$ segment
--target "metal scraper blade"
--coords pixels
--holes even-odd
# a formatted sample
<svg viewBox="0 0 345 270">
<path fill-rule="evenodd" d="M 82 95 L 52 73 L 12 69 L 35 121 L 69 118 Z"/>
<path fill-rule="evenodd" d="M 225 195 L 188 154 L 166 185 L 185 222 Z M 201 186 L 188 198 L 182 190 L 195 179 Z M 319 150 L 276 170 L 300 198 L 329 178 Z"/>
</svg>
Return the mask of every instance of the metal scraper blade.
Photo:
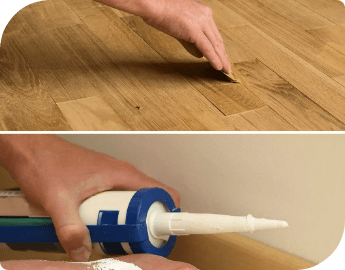
<svg viewBox="0 0 345 270">
<path fill-rule="evenodd" d="M 228 78 L 231 83 L 241 83 L 241 81 L 231 72 L 228 74 L 221 70 L 223 74 L 225 74 Z"/>
</svg>

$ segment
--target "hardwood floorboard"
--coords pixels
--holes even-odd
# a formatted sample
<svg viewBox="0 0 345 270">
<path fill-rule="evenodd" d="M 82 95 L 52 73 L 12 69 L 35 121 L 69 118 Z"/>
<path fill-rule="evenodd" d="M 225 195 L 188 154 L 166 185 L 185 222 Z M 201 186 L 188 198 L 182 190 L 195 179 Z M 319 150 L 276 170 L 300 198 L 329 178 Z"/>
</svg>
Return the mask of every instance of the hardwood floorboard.
<svg viewBox="0 0 345 270">
<path fill-rule="evenodd" d="M 345 119 L 345 88 L 338 84 L 333 80 L 311 65 L 259 30 L 251 26 L 240 26 L 222 31 L 240 46 L 245 47 L 256 55 L 258 59 L 281 77 L 292 85 L 328 112 L 344 123 Z"/>
<path fill-rule="evenodd" d="M 334 79 L 345 87 L 345 74 L 344 76 L 336 77 Z"/>
<path fill-rule="evenodd" d="M 237 127 L 241 130 L 258 131 L 295 131 L 296 129 L 282 117 L 269 107 L 267 106 L 254 110 L 244 112 L 238 115 L 232 116 L 230 121 Z"/>
<path fill-rule="evenodd" d="M 235 26 L 246 25 L 250 23 L 241 16 L 217 0 L 203 0 L 202 2 L 212 8 L 212 10 L 213 18 L 216 24 L 219 29 L 223 29 L 230 28 Z"/>
<path fill-rule="evenodd" d="M 5 40 L 1 45 L 0 52 L 0 87 L 1 91 L 0 96 L 0 126 L 1 130 L 21 131 L 26 130 L 34 131 L 39 130 L 71 130 L 71 128 L 55 103 L 46 90 L 42 86 L 41 82 L 34 72 L 31 70 L 30 66 L 20 52 L 17 45 L 9 40 Z"/>
<path fill-rule="evenodd" d="M 225 115 L 229 115 L 239 113 L 244 111 L 262 107 L 264 105 L 256 95 L 246 88 L 244 84 L 234 84 L 230 83 L 225 75 L 215 69 L 204 59 L 198 59 L 192 56 L 175 40 L 171 37 L 160 32 L 145 24 L 140 18 L 134 17 L 124 18 L 124 21 L 153 48 L 167 61 L 171 62 L 172 66 L 185 77 L 187 81 L 191 84 L 221 111 Z M 241 59 L 241 54 L 244 55 L 243 50 L 235 50 L 236 60 L 252 58 L 253 60 L 254 56 L 247 57 L 251 53 L 246 53 L 244 57 Z M 225 42 L 225 46 L 230 43 Z"/>
<path fill-rule="evenodd" d="M 338 25 L 335 25 L 330 27 L 324 28 L 313 29 L 307 30 L 307 32 L 319 39 L 325 42 L 340 52 L 345 55 L 345 29 Z"/>
<path fill-rule="evenodd" d="M 92 97 L 65 102 L 57 103 L 58 106 L 67 120 L 71 126 L 75 131 L 89 131 L 87 130 L 101 131 L 105 130 L 110 131 L 126 131 L 130 130 L 115 113 L 107 103 L 99 96 L 95 96 L 97 97 Z"/>
<path fill-rule="evenodd" d="M 103 94 L 107 94 L 108 98 L 112 97 L 113 101 L 108 103 L 115 111 L 119 110 L 125 116 L 132 114 L 134 109 L 136 117 L 140 116 L 151 124 L 146 128 L 157 130 L 174 128 L 176 126 L 182 126 L 185 122 L 184 129 L 189 130 L 208 130 L 207 124 L 212 120 L 214 121 L 213 128 L 219 123 L 218 129 L 228 128 L 218 120 L 221 115 L 209 102 L 179 75 L 176 77 L 175 81 L 171 82 L 174 78 L 174 74 L 160 74 L 157 79 L 157 72 L 151 73 L 150 78 L 144 76 L 145 80 L 140 81 L 140 73 L 133 74 L 130 68 L 122 63 L 117 57 L 117 53 L 112 52 L 85 26 L 79 25 L 74 27 L 69 27 L 54 30 L 54 34 L 59 40 L 64 40 L 66 45 L 71 44 L 67 49 L 72 55 L 79 56 L 84 65 L 93 68 L 89 70 L 93 76 L 92 80 L 99 86 L 98 90 Z M 141 64 L 141 68 L 145 68 L 144 75 L 148 75 L 147 66 Z M 138 105 L 141 109 L 139 113 L 137 109 Z M 152 69 L 159 70 L 159 66 Z M 130 126 L 130 128 L 135 129 L 135 127 Z M 127 107 L 126 111 L 123 107 Z"/>
<path fill-rule="evenodd" d="M 317 68 L 331 77 L 339 76 L 345 74 L 345 56 L 333 48 L 306 32 L 301 28 L 281 16 L 276 12 L 267 7 L 257 0 L 248 0 L 244 1 L 240 0 L 234 0 L 230 1 L 226 0 L 219 0 L 223 3 L 238 13 L 259 29 L 264 32 L 302 58 L 313 65 Z"/>
<path fill-rule="evenodd" d="M 227 117 L 229 118 L 228 120 L 235 126 L 237 131 L 263 131 L 261 130 L 260 130 L 255 126 L 244 118 L 241 114 L 237 114 L 233 115 Z"/>
<path fill-rule="evenodd" d="M 198 108 L 195 114 L 197 118 L 206 119 L 214 118 L 213 123 L 209 122 L 213 129 L 220 130 L 224 129 L 229 130 L 233 130 L 219 118 L 221 114 L 208 100 L 192 87 L 188 81 L 177 73 L 171 64 L 166 61 L 142 39 L 135 34 L 122 20 L 118 18 L 108 9 L 103 7 L 96 10 L 83 10 L 83 14 L 80 13 L 80 17 L 83 21 L 98 37 L 108 47 L 111 57 L 118 62 L 120 66 L 129 71 L 151 92 L 155 89 L 160 89 L 160 92 L 168 92 L 168 95 L 162 99 L 166 102 L 165 98 L 177 100 L 176 109 L 185 104 L 184 108 L 191 100 Z M 185 51 L 181 44 L 174 39 L 172 40 L 178 48 Z M 140 17 L 130 17 L 122 18 L 123 20 L 132 19 L 138 20 L 144 23 Z M 109 25 L 108 31 L 104 31 L 104 24 Z M 124 43 L 123 47 L 117 44 Z M 191 106 L 188 110 L 192 113 Z M 169 96 L 174 94 L 173 99 Z M 206 128 L 199 126 L 203 130 Z M 214 116 L 211 117 L 210 111 Z M 182 113 L 187 116 L 186 112 Z M 181 127 L 181 123 L 177 126 Z M 190 55 L 186 52 L 189 57 Z"/>
<path fill-rule="evenodd" d="M 93 85 L 88 67 L 84 66 L 80 61 L 79 57 L 72 54 L 67 50 L 67 47 L 63 40 L 59 40 L 52 29 L 38 35 L 26 35 L 28 36 L 18 38 L 13 35 L 4 37 L 17 44 L 18 50 L 23 56 L 32 69 L 37 75 L 45 89 L 50 93 L 55 102 L 62 102 L 99 95 L 97 88 Z M 78 45 L 83 46 L 83 44 Z"/>
<path fill-rule="evenodd" d="M 63 0 L 55 0 L 53 1 L 43 1 L 34 3 L 24 8 L 17 13 L 11 20 L 5 29 L 4 34 L 13 33 L 17 34 L 18 36 L 23 35 L 39 34 L 53 28 L 57 28 L 61 27 L 74 25 L 82 23 L 78 17 L 68 6 Z"/>
<path fill-rule="evenodd" d="M 251 62 L 242 62 L 235 65 L 244 77 L 248 84 L 248 87 L 266 104 L 276 111 L 281 116 L 297 129 L 310 131 L 317 130 L 325 131 L 334 130 L 345 130 L 345 125 L 319 106 L 298 90 L 258 60 Z"/>
<path fill-rule="evenodd" d="M 295 0 L 275 1 L 277 0 L 258 0 L 263 4 L 279 14 L 281 16 L 290 21 L 299 27 L 303 29 L 310 29 L 330 27 L 335 25 L 334 23 L 307 7 Z"/>
<path fill-rule="evenodd" d="M 345 9 L 344 5 L 341 1 L 337 0 L 295 0 L 297 1 L 318 13 L 319 14 L 333 22 L 339 25 L 343 24 L 344 26 L 345 22 Z"/>
<path fill-rule="evenodd" d="M 188 130 L 345 130 L 345 57 L 344 40 L 345 18 L 337 0 L 203 0 L 213 11 L 213 17 L 220 30 L 230 61 L 239 71 L 244 79 L 244 84 L 231 84 L 221 72 L 214 70 L 205 58 L 196 58 L 188 53 L 177 40 L 148 26 L 141 18 L 111 8 L 92 0 L 47 0 L 30 5 L 15 15 L 5 30 L 0 50 L 0 130 Z"/>
</svg>

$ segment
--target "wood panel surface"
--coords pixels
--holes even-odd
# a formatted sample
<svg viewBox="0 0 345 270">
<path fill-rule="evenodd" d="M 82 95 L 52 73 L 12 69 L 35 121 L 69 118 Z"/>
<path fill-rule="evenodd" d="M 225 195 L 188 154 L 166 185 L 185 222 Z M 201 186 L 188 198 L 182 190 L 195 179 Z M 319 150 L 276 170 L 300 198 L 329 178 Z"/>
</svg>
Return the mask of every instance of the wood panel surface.
<svg viewBox="0 0 345 270">
<path fill-rule="evenodd" d="M 340 52 L 345 55 L 345 29 L 338 25 L 333 25 L 335 26 L 331 26 L 324 28 L 311 29 L 306 32 L 308 32 L 312 35 L 321 40 L 325 42 Z"/>
<path fill-rule="evenodd" d="M 309 268 L 315 266 L 315 264 L 279 250 L 234 233 L 229 234 L 180 236 L 173 251 L 168 258 L 189 263 L 201 270 L 207 270 L 211 269 L 224 270 L 232 269 L 237 270 L 250 270 L 254 269 L 261 270 L 296 270 Z"/>
<path fill-rule="evenodd" d="M 213 69 L 205 58 L 198 59 L 190 55 L 177 40 L 148 26 L 141 18 L 111 8 L 91 0 L 49 0 L 32 4 L 16 14 L 6 28 L 2 40 L 0 54 L 0 130 L 195 130 L 344 130 L 345 116 L 345 47 L 344 43 L 345 9 L 335 0 L 204 0 L 213 10 L 213 17 L 221 32 L 230 61 L 239 71 L 244 79 L 244 84 L 231 84 L 222 73 Z"/>
<path fill-rule="evenodd" d="M 334 79 L 344 86 L 345 88 L 345 75 L 343 76 L 342 76 L 334 78 Z"/>
<path fill-rule="evenodd" d="M 299 2 L 312 10 L 326 18 L 331 21 L 339 25 L 341 25 L 339 24 L 345 25 L 345 18 L 344 13 L 345 8 L 343 3 L 341 1 L 337 0 L 296 0 Z"/>
<path fill-rule="evenodd" d="M 93 130 L 97 131 L 108 130 L 114 131 L 129 130 L 129 129 L 123 122 L 115 113 L 111 108 L 100 96 L 81 99 L 58 103 L 58 106 L 69 123 L 74 130 L 85 130 L 83 131 Z"/>
</svg>

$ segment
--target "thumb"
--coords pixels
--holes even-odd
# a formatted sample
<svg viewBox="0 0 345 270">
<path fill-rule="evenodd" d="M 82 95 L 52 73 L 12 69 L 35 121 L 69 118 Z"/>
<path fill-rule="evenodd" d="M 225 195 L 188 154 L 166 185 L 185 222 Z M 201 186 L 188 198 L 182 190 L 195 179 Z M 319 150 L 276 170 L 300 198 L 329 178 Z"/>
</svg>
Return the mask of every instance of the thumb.
<svg viewBox="0 0 345 270">
<path fill-rule="evenodd" d="M 92 249 L 92 245 L 89 231 L 84 223 L 81 219 L 79 215 L 79 205 L 77 202 L 73 202 L 68 198 L 61 199 L 57 200 L 54 200 L 54 204 L 49 207 L 46 211 L 47 213 L 52 219 L 56 232 L 58 238 L 62 246 L 72 260 L 77 262 L 88 261 L 91 254 Z"/>
</svg>

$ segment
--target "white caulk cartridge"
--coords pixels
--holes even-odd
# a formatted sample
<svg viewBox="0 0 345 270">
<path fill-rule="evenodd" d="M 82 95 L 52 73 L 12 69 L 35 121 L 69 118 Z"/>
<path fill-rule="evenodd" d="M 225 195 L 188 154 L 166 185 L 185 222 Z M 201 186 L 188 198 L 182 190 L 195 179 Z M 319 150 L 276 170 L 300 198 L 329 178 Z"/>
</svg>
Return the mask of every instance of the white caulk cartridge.
<svg viewBox="0 0 345 270">
<path fill-rule="evenodd" d="M 137 253 L 148 253 L 167 257 L 174 247 L 177 235 L 200 234 L 208 234 L 232 232 L 242 232 L 285 227 L 289 225 L 284 221 L 280 221 L 254 218 L 250 215 L 242 217 L 223 215 L 182 213 L 175 205 L 172 198 L 165 190 L 158 188 L 145 188 L 138 191 L 107 191 L 93 196 L 84 201 L 79 208 L 80 216 L 90 231 L 91 241 L 97 243 L 105 254 L 114 255 Z M 28 216 L 0 216 L 0 241 L 10 246 L 16 243 L 59 243 L 50 217 L 35 214 Z"/>
</svg>

